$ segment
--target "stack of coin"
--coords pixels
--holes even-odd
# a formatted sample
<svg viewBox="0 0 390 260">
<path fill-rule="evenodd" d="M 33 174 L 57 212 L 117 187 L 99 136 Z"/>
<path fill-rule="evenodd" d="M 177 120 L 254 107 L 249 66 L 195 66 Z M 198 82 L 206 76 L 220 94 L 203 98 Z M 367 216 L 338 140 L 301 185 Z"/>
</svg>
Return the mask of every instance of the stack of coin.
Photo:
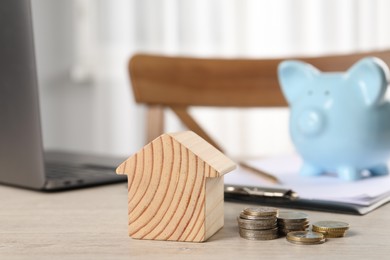
<svg viewBox="0 0 390 260">
<path fill-rule="evenodd" d="M 265 207 L 260 207 L 258 208 L 247 208 L 242 211 L 237 219 L 239 227 L 239 233 L 241 237 L 246 239 L 253 240 L 269 240 L 278 238 L 278 234 L 277 221 L 276 217 L 278 212 L 277 208 Z"/>
<path fill-rule="evenodd" d="M 308 216 L 305 213 L 292 211 L 282 211 L 278 213 L 277 220 L 279 232 L 279 233 L 282 237 L 293 231 L 305 231 L 309 226 Z"/>
<path fill-rule="evenodd" d="M 327 238 L 331 238 L 344 237 L 346 233 L 349 228 L 349 224 L 344 222 L 334 221 L 318 221 L 320 222 L 313 223 L 312 228 L 313 231 L 321 233 Z"/>
<path fill-rule="evenodd" d="M 292 231 L 287 234 L 286 239 L 291 243 L 303 245 L 307 245 L 320 244 L 325 243 L 326 239 L 323 234 L 317 232 L 307 231 Z"/>
</svg>

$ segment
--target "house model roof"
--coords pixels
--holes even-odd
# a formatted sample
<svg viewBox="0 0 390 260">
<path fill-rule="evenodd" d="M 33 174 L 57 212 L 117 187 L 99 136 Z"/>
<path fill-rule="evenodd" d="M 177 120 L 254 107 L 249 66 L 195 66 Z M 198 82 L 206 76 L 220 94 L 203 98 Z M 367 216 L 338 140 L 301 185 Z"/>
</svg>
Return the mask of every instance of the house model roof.
<svg viewBox="0 0 390 260">
<path fill-rule="evenodd" d="M 178 143 L 182 147 L 186 149 L 200 159 L 210 166 L 214 171 L 205 173 L 205 177 L 219 177 L 235 169 L 236 168 L 236 164 L 221 152 L 211 145 L 198 135 L 191 131 L 184 131 L 186 132 L 172 133 L 164 134 L 154 140 L 134 155 L 129 158 L 119 166 L 116 170 L 117 174 L 132 174 L 134 170 L 130 165 L 128 162 L 133 159 L 136 155 L 140 153 L 148 146 L 152 146 L 160 143 L 159 139 L 164 140 L 170 139 L 174 142 Z"/>
</svg>

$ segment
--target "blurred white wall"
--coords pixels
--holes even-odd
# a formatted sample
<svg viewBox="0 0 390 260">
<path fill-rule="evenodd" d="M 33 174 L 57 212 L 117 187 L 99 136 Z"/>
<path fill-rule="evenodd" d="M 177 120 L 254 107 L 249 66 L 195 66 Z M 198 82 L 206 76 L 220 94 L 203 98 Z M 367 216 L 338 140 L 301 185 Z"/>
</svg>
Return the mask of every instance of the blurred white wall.
<svg viewBox="0 0 390 260">
<path fill-rule="evenodd" d="M 45 0 L 33 0 L 33 17 L 40 95 L 44 142 L 44 146 L 48 149 L 54 149 L 115 155 L 127 155 L 142 147 L 145 136 L 144 129 L 144 108 L 135 105 L 130 90 L 126 68 L 126 63 L 135 47 L 131 40 L 132 32 L 128 30 L 133 22 L 130 18 L 128 1 L 117 2 L 111 6 L 109 1 Z"/>
<path fill-rule="evenodd" d="M 259 58 L 280 57 L 298 55 L 316 55 L 386 48 L 390 47 L 390 34 L 388 28 L 389 21 L 390 1 L 382 0 L 276 0 L 272 1 L 262 0 L 33 0 L 37 55 L 40 80 L 45 146 L 49 148 L 64 148 L 70 150 L 126 155 L 139 149 L 144 143 L 144 108 L 134 104 L 127 77 L 126 66 L 127 59 L 136 51 L 170 54 L 181 54 L 199 56 L 235 57 Z M 192 112 L 201 120 L 205 127 L 230 154 L 237 156 L 253 156 L 293 151 L 288 134 L 288 112 L 283 109 L 260 110 L 256 109 L 219 111 L 206 109 L 197 109 Z M 168 112 L 167 131 L 177 131 L 182 125 Z"/>
</svg>

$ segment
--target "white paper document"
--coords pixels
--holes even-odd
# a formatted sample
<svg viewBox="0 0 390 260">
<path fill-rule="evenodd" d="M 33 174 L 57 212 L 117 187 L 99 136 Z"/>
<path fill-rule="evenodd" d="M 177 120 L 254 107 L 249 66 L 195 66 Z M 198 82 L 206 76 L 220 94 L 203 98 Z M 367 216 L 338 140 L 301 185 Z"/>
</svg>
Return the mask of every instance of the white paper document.
<svg viewBox="0 0 390 260">
<path fill-rule="evenodd" d="M 256 173 L 240 168 L 226 175 L 225 176 L 225 184 L 232 185 L 267 187 L 290 189 L 296 192 L 301 199 L 325 201 L 329 201 L 353 204 L 362 208 L 361 214 L 364 214 L 376 207 L 382 205 L 390 200 L 390 175 L 364 178 L 356 181 L 345 181 L 335 176 L 325 175 L 308 177 L 299 175 L 299 170 L 301 166 L 302 162 L 298 155 L 285 155 L 265 158 L 260 160 L 246 161 L 246 163 L 253 167 L 266 172 L 278 178 L 281 184 L 272 184 Z"/>
</svg>

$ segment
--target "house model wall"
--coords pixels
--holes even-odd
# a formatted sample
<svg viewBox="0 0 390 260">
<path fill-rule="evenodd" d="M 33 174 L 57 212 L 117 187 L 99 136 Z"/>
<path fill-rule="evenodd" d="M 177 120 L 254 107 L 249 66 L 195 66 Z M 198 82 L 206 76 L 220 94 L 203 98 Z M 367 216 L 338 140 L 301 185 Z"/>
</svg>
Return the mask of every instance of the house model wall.
<svg viewBox="0 0 390 260">
<path fill-rule="evenodd" d="M 143 239 L 202 242 L 206 240 L 222 227 L 224 223 L 223 195 L 224 189 L 223 175 L 236 167 L 235 163 L 196 134 L 190 131 L 171 134 L 164 134 L 154 140 L 124 162 L 117 169 L 117 174 L 128 174 L 128 213 L 129 234 L 132 238 Z"/>
</svg>

